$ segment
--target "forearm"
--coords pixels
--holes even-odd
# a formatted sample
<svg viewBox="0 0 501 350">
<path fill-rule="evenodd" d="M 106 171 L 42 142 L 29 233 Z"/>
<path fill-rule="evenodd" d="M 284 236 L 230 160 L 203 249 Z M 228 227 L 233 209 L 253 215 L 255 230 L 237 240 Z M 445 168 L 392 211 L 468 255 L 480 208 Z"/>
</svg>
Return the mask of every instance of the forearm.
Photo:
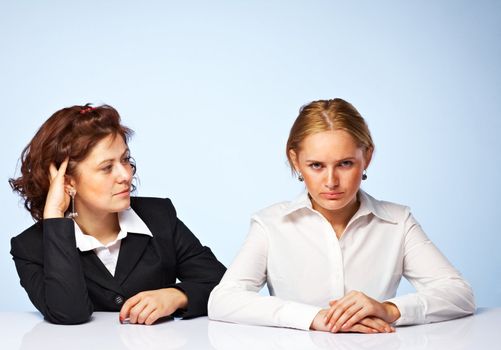
<svg viewBox="0 0 501 350">
<path fill-rule="evenodd" d="M 394 323 L 397 325 L 406 325 L 430 323 L 443 321 L 465 316 L 474 313 L 476 308 L 472 289 L 463 279 L 455 280 L 451 279 L 440 284 L 421 289 L 418 292 L 405 295 L 388 300 L 396 305 L 401 313 L 401 317 Z"/>
<path fill-rule="evenodd" d="M 44 221 L 44 277 L 45 301 L 47 313 L 46 317 L 53 322 L 74 323 L 79 323 L 87 321 L 92 312 L 92 305 L 88 297 L 87 289 L 78 251 L 76 247 L 75 239 L 73 231 L 73 221 L 66 219 L 49 219 Z"/>
<path fill-rule="evenodd" d="M 178 279 L 182 282 L 168 286 L 176 288 L 180 290 L 186 294 L 188 298 L 188 304 L 186 309 L 181 312 L 177 312 L 176 316 L 180 316 L 184 318 L 190 318 L 207 315 L 207 304 L 211 291 L 220 281 L 226 270 L 223 264 L 219 262 L 210 249 L 209 247 L 203 246 L 190 230 L 179 220 L 177 220 L 176 231 L 174 243 L 176 247 Z"/>
<path fill-rule="evenodd" d="M 67 219 L 51 219 L 40 224 L 40 230 L 30 233 L 36 235 L 42 235 L 43 239 L 35 240 L 21 240 L 14 238 L 12 242 L 12 253 L 20 279 L 21 284 L 27 292 L 32 303 L 45 317 L 49 322 L 68 324 L 86 322 L 92 312 L 92 305 L 88 297 L 84 276 L 81 266 L 79 254 L 75 246 L 75 240 L 73 232 L 73 222 Z"/>
<path fill-rule="evenodd" d="M 274 296 L 263 296 L 258 294 L 257 291 L 249 290 L 235 282 L 223 282 L 215 288 L 211 294 L 208 306 L 209 318 L 216 320 L 246 324 L 270 326 L 294 328 L 298 329 L 309 330 L 312 322 L 317 314 L 321 309 L 321 307 L 314 306 L 290 301 L 286 301 Z"/>
<path fill-rule="evenodd" d="M 405 325 L 435 322 L 447 320 L 471 314 L 475 311 L 475 303 L 472 288 L 433 243 L 427 237 L 420 226 L 413 217 L 409 215 L 406 226 L 403 276 L 416 288 L 417 292 L 399 297 L 390 299 L 400 310 L 402 316 L 397 320 L 396 325 Z"/>
</svg>

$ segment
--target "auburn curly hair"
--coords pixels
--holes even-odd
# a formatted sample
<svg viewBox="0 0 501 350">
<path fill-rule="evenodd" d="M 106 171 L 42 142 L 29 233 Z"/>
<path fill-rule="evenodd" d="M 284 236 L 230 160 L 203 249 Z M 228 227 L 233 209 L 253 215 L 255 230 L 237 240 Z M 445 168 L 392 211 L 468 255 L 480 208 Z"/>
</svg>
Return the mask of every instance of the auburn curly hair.
<svg viewBox="0 0 501 350">
<path fill-rule="evenodd" d="M 66 171 L 66 175 L 74 175 L 77 163 L 85 159 L 95 145 L 101 140 L 109 135 L 121 136 L 127 144 L 133 133 L 132 130 L 121 124 L 120 116 L 114 108 L 108 105 L 104 105 L 96 107 L 87 104 L 82 106 L 78 105 L 62 109 L 56 112 L 46 121 L 42 125 L 33 138 L 21 153 L 21 176 L 17 178 L 10 178 L 9 183 L 14 192 L 18 193 L 24 201 L 24 205 L 34 219 L 38 221 L 42 219 L 46 199 L 49 188 L 49 167 L 52 162 L 58 167 L 68 156 L 70 160 Z M 132 163 L 134 174 L 136 164 Z"/>
</svg>

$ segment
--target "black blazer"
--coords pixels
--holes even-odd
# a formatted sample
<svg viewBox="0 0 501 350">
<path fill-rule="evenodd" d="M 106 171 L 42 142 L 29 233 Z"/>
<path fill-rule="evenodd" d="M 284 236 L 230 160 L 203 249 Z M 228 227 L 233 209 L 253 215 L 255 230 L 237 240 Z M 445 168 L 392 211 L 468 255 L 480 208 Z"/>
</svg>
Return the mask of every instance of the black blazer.
<svg viewBox="0 0 501 350">
<path fill-rule="evenodd" d="M 119 311 L 126 299 L 142 291 L 171 287 L 179 289 L 188 296 L 188 306 L 186 310 L 177 310 L 176 316 L 191 318 L 207 314 L 207 303 L 210 292 L 219 282 L 225 271 L 225 267 L 218 261 L 209 248 L 201 245 L 199 241 L 177 216 L 170 199 L 131 197 L 131 206 L 152 232 L 153 237 L 131 232 L 122 241 L 114 277 L 110 273 L 93 251 L 81 252 L 76 246 L 73 220 L 64 218 L 41 220 L 11 240 L 11 251 L 21 283 L 35 307 L 44 315 L 45 319 L 53 323 L 70 324 L 81 323 L 88 320 L 93 311 Z M 182 282 L 176 284 L 176 278 Z"/>
</svg>

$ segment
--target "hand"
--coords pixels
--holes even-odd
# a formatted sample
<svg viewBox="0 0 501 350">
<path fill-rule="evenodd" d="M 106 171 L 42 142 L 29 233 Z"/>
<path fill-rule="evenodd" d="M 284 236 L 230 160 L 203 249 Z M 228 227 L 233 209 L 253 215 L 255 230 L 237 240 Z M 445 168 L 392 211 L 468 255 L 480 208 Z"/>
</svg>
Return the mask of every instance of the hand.
<svg viewBox="0 0 501 350">
<path fill-rule="evenodd" d="M 350 328 L 341 330 L 341 332 L 346 332 L 369 333 L 367 334 L 378 333 L 393 332 L 396 330 L 386 322 L 376 317 L 366 317 L 358 323 L 354 325 Z M 319 312 L 314 319 L 310 327 L 311 330 L 326 331 L 330 333 L 331 329 L 325 322 L 325 318 L 330 309 L 324 309 L 319 311 Z"/>
<path fill-rule="evenodd" d="M 166 288 L 162 289 L 141 292 L 128 299 L 122 307 L 119 317 L 121 323 L 122 322 L 129 317 L 129 323 L 136 323 L 150 325 L 160 318 L 170 315 L 180 308 L 186 308 L 188 304 L 188 298 L 183 292 L 175 288 Z"/>
<path fill-rule="evenodd" d="M 330 330 L 327 326 L 325 322 L 325 318 L 329 310 L 327 309 L 321 309 L 317 314 L 311 324 L 310 327 L 311 330 L 324 331 L 328 331 Z"/>
<path fill-rule="evenodd" d="M 70 202 L 70 197 L 65 190 L 65 175 L 69 159 L 67 157 L 60 165 L 58 170 L 53 162 L 49 167 L 49 177 L 50 185 L 45 204 L 43 216 L 44 219 L 53 218 L 62 218 L 68 207 Z"/>
<path fill-rule="evenodd" d="M 395 321 L 400 317 L 400 313 L 397 307 L 391 303 L 380 303 L 360 292 L 356 291 L 352 291 L 340 299 L 329 303 L 331 307 L 327 313 L 325 319 L 325 323 L 331 332 L 346 331 L 351 328 L 356 324 L 367 318 L 376 318 L 385 322 L 389 326 L 383 328 L 388 332 L 392 330 L 389 324 Z M 369 320 L 364 323 L 371 323 Z"/>
</svg>

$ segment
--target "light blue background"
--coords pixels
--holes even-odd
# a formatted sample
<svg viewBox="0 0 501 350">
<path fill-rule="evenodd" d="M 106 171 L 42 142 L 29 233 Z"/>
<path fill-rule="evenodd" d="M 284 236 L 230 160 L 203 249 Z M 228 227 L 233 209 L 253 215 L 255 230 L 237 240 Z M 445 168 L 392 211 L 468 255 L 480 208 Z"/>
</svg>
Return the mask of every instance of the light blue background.
<svg viewBox="0 0 501 350">
<path fill-rule="evenodd" d="M 226 265 L 232 261 L 246 235 L 251 213 L 275 202 L 294 198 L 301 190 L 301 184 L 291 177 L 284 155 L 285 139 L 301 105 L 315 99 L 341 97 L 353 103 L 369 123 L 377 148 L 364 188 L 377 198 L 408 204 L 430 237 L 474 287 L 479 306 L 501 306 L 500 210 L 501 88 L 501 1 L 183 1 L 4 1 L 0 3 L 0 53 L 1 179 L 0 194 L 2 199 L 0 249 L 0 269 L 2 280 L 0 310 L 29 310 L 33 308 L 19 282 L 9 251 L 11 238 L 33 223 L 6 182 L 15 174 L 19 154 L 43 121 L 59 108 L 88 102 L 112 104 L 121 112 L 124 122 L 137 132 L 131 144 L 141 182 L 138 195 L 171 197 L 182 219 Z M 405 283 L 400 292 L 411 290 Z"/>
</svg>

